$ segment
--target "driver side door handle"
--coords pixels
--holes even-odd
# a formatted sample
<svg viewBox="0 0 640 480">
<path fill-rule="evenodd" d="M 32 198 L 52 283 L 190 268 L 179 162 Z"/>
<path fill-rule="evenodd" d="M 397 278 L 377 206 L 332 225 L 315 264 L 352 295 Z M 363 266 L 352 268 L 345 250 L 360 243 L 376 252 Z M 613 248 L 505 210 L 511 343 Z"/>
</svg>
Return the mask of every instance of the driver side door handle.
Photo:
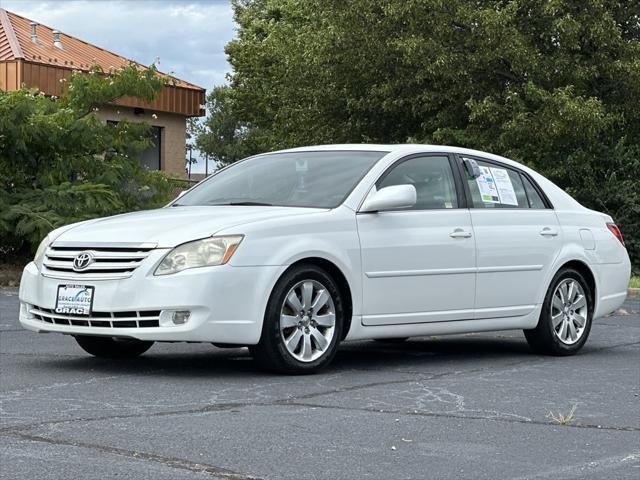
<svg viewBox="0 0 640 480">
<path fill-rule="evenodd" d="M 542 236 L 547 236 L 554 237 L 558 235 L 558 231 L 554 229 L 547 227 L 545 227 L 538 233 Z"/>
<path fill-rule="evenodd" d="M 456 229 L 448 235 L 452 238 L 469 238 L 472 236 L 471 232 L 466 231 L 461 228 L 456 228 Z"/>
</svg>

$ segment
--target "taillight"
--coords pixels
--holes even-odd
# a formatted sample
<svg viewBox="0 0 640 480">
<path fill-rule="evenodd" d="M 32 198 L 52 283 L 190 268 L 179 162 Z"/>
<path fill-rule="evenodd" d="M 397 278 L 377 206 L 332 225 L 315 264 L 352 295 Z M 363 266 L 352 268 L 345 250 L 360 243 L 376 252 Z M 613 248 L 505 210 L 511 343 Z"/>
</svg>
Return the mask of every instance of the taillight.
<svg viewBox="0 0 640 480">
<path fill-rule="evenodd" d="M 623 246 L 625 245 L 623 237 L 621 232 L 617 225 L 614 223 L 606 223 L 607 227 L 617 239 L 621 242 Z"/>
</svg>

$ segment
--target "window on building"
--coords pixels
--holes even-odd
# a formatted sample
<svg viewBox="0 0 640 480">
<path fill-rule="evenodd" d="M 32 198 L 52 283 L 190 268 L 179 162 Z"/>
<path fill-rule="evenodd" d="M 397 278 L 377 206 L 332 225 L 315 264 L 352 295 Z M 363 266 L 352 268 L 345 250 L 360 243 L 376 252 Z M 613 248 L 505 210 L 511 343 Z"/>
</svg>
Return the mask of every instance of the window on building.
<svg viewBox="0 0 640 480">
<path fill-rule="evenodd" d="M 161 153 L 162 131 L 162 127 L 151 126 L 147 134 L 151 144 L 144 150 L 140 158 L 140 164 L 145 168 L 152 170 L 161 170 Z M 108 120 L 107 123 L 112 124 L 117 124 L 117 121 Z"/>
<path fill-rule="evenodd" d="M 161 145 L 162 127 L 152 126 L 148 134 L 151 145 L 144 150 L 141 157 L 140 162 L 142 166 L 150 170 L 161 170 Z"/>
</svg>

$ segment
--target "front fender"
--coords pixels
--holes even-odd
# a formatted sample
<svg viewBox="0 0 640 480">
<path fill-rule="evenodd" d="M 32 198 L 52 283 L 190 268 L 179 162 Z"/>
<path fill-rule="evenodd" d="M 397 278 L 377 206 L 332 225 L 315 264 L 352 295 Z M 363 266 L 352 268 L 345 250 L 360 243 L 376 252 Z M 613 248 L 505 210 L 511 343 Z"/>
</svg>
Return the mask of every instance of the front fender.
<svg viewBox="0 0 640 480">
<path fill-rule="evenodd" d="M 277 266 L 286 268 L 295 263 L 310 258 L 317 258 L 330 262 L 342 272 L 350 288 L 354 316 L 360 313 L 362 304 L 361 267 L 360 245 L 355 222 L 355 212 L 346 208 L 339 208 L 335 210 L 290 218 L 275 219 L 226 229 L 218 234 L 243 234 L 245 238 L 229 262 L 233 266 Z"/>
</svg>

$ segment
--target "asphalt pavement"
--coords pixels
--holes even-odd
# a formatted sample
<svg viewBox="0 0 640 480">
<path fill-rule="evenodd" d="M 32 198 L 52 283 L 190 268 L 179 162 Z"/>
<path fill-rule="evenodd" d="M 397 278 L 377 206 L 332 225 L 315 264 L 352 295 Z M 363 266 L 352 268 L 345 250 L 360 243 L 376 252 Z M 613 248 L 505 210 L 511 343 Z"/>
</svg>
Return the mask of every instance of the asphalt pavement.
<svg viewBox="0 0 640 480">
<path fill-rule="evenodd" d="M 240 479 L 499 479 L 640 479 L 640 299 L 629 299 L 617 314 L 596 321 L 583 352 L 573 357 L 555 358 L 531 354 L 520 331 L 414 338 L 401 345 L 369 341 L 343 344 L 331 368 L 318 375 L 291 377 L 268 374 L 258 370 L 245 349 L 220 349 L 208 344 L 157 344 L 139 359 L 125 361 L 103 360 L 87 356 L 69 336 L 26 332 L 19 327 L 17 290 L 0 288 L 0 479 Z"/>
</svg>

